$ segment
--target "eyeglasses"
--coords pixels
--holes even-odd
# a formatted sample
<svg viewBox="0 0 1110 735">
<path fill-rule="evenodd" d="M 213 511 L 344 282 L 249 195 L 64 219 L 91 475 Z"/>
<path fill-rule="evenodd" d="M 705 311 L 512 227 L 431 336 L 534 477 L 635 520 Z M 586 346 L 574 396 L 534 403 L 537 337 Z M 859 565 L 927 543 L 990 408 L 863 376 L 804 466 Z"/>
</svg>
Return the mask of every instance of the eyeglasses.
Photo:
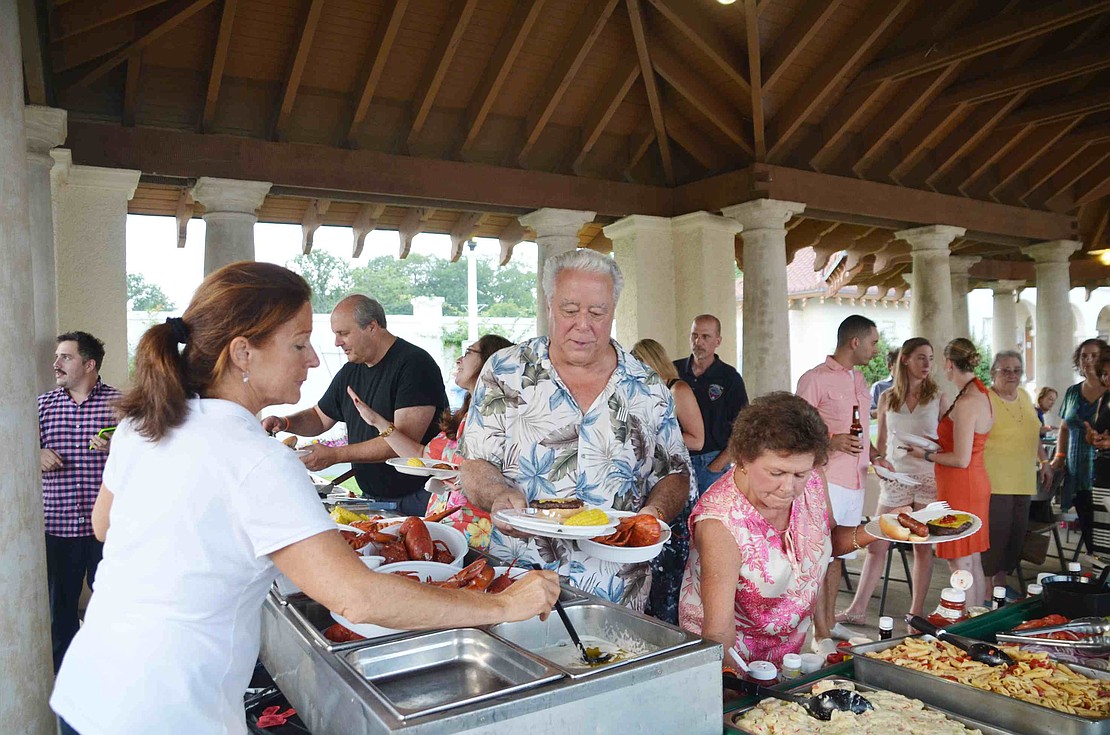
<svg viewBox="0 0 1110 735">
<path fill-rule="evenodd" d="M 464 357 L 469 354 L 475 354 L 480 355 L 480 350 L 472 347 L 464 351 L 462 356 Z"/>
<path fill-rule="evenodd" d="M 1019 377 L 1022 375 L 1023 371 L 1021 368 L 1013 368 L 1009 369 L 999 368 L 995 370 L 995 372 L 1003 375 Z"/>
</svg>

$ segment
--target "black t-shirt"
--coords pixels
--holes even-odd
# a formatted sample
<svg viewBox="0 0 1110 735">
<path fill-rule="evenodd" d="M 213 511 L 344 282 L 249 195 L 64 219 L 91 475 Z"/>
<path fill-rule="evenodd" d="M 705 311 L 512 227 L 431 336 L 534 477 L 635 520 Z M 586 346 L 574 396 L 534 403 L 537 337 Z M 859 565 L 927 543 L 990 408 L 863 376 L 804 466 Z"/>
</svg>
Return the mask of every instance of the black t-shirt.
<svg viewBox="0 0 1110 735">
<path fill-rule="evenodd" d="M 1110 450 L 1096 450 L 1095 456 L 1092 482 L 1093 486 L 1100 488 L 1110 488 Z M 1110 431 L 1110 392 L 1106 392 L 1099 401 L 1094 420 L 1091 425 L 1094 430 L 1099 433 Z"/>
<path fill-rule="evenodd" d="M 380 362 L 371 367 L 364 364 L 347 363 L 337 374 L 318 404 L 321 411 L 333 420 L 346 422 L 349 443 L 363 442 L 377 437 L 379 432 L 359 416 L 346 390 L 349 385 L 363 401 L 387 420 L 394 421 L 395 410 L 417 406 L 434 406 L 436 410 L 420 442 L 425 444 L 438 434 L 438 417 L 448 405 L 439 366 L 426 351 L 398 337 Z M 427 478 L 400 474 L 384 462 L 376 463 L 354 463 L 355 477 L 361 489 L 373 497 L 381 499 L 398 498 L 423 488 Z"/>
<path fill-rule="evenodd" d="M 705 431 L 705 440 L 702 450 L 690 453 L 696 455 L 723 450 L 727 446 L 733 423 L 740 410 L 749 404 L 744 381 L 735 368 L 725 363 L 716 354 L 713 364 L 700 376 L 695 376 L 692 370 L 692 356 L 673 363 L 682 379 L 690 385 L 696 397 L 702 417 Z"/>
</svg>

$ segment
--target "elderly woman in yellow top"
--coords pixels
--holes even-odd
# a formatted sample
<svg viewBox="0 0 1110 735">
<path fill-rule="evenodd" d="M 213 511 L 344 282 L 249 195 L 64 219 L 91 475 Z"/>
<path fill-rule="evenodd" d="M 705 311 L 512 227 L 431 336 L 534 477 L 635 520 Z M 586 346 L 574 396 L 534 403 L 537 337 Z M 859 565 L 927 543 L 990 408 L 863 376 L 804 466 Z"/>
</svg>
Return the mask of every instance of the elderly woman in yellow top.
<svg viewBox="0 0 1110 735">
<path fill-rule="evenodd" d="M 1036 493 L 1038 461 L 1045 459 L 1043 446 L 1040 441 L 1040 422 L 1030 397 L 1020 386 L 1023 369 L 1022 355 L 1015 351 L 1002 351 L 995 356 L 991 369 L 991 388 L 988 394 L 995 421 L 984 447 L 984 461 L 991 485 L 989 524 L 990 548 L 981 554 L 984 576 L 991 579 L 994 586 L 1004 586 L 1007 574 L 1015 568 L 1019 560 L 1027 529 L 1031 497 Z"/>
</svg>

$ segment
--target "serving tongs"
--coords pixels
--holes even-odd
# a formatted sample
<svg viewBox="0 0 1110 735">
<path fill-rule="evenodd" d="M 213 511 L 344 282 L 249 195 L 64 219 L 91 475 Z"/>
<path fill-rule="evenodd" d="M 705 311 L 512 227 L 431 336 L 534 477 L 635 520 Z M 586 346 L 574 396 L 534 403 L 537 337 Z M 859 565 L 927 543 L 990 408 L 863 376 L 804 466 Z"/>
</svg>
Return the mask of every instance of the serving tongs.
<svg viewBox="0 0 1110 735">
<path fill-rule="evenodd" d="M 972 660 L 990 666 L 1012 666 L 1015 662 L 1010 656 L 996 646 L 988 643 L 949 633 L 945 630 L 936 626 L 926 619 L 915 615 L 906 615 L 905 620 L 915 629 L 934 636 L 939 639 L 948 642 L 965 651 Z"/>
<path fill-rule="evenodd" d="M 1070 649 L 1074 651 L 1096 654 L 1110 652 L 1110 622 L 1103 618 L 1092 617 L 1088 618 L 1078 618 L 1066 624 L 1062 624 L 1008 631 L 996 634 L 996 638 L 1002 642 Z M 1071 632 L 1083 637 L 1076 640 L 1045 638 L 1037 637 L 1057 632 Z"/>
<path fill-rule="evenodd" d="M 812 718 L 829 722 L 834 711 L 841 711 L 859 714 L 874 709 L 872 704 L 856 691 L 838 688 L 827 690 L 818 694 L 809 696 L 781 692 L 767 687 L 755 686 L 755 692 L 762 697 L 770 697 L 800 705 Z M 722 683 L 725 688 L 746 693 L 750 690 L 750 683 L 726 673 L 722 675 Z"/>
<path fill-rule="evenodd" d="M 1104 618 L 1094 617 L 1078 618 L 1067 623 L 1010 631 L 1006 634 L 1017 637 L 1032 637 L 1059 632 L 1072 632 L 1078 635 L 1093 636 L 1102 636 L 1110 631 L 1110 622 Z"/>
</svg>

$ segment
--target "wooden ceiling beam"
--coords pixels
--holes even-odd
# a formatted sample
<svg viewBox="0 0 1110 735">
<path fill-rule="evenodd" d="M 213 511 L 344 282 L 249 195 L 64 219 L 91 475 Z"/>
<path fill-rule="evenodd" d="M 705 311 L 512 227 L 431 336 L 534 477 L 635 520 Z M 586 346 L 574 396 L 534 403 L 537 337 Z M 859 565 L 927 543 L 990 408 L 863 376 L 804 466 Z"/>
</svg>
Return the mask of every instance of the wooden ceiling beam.
<svg viewBox="0 0 1110 735">
<path fill-rule="evenodd" d="M 626 178 L 630 177 L 631 171 L 643 158 L 654 142 L 656 137 L 654 128 L 653 127 L 637 135 L 633 135 L 630 140 L 630 149 L 629 162 L 626 171 Z"/>
<path fill-rule="evenodd" d="M 580 18 L 568 41 L 563 48 L 551 73 L 535 98 L 525 122 L 525 142 L 518 155 L 519 165 L 526 167 L 530 153 L 544 130 L 584 61 L 600 35 L 619 0 L 593 0 Z"/>
<path fill-rule="evenodd" d="M 56 8 L 50 25 L 51 42 L 56 42 L 88 31 L 103 25 L 138 13 L 149 8 L 166 2 L 166 0 L 108 0 L 99 2 L 71 2 Z"/>
<path fill-rule="evenodd" d="M 841 143 L 852 127 L 868 114 L 872 105 L 886 90 L 889 83 L 874 84 L 865 89 L 850 91 L 842 97 L 839 103 L 827 114 L 815 133 L 817 139 L 816 150 L 810 158 L 810 163 L 815 170 L 827 171 L 842 149 Z"/>
<path fill-rule="evenodd" d="M 885 176 L 898 183 L 902 183 L 904 178 L 959 124 L 970 115 L 973 108 L 967 103 L 954 108 L 936 109 L 930 108 L 901 136 L 897 146 L 900 159 Z"/>
<path fill-rule="evenodd" d="M 129 59 L 133 53 L 149 46 L 213 3 L 216 0 L 187 0 L 174 5 L 175 12 L 164 21 L 112 55 L 106 60 L 75 80 L 70 86 L 77 87 L 90 84 Z"/>
<path fill-rule="evenodd" d="M 684 34 L 692 45 L 713 62 L 715 66 L 727 76 L 745 98 L 750 94 L 750 83 L 743 73 L 744 64 L 742 55 L 732 45 L 724 33 L 697 5 L 686 0 L 648 0 L 669 22 Z"/>
<path fill-rule="evenodd" d="M 373 98 L 384 71 L 386 61 L 394 43 L 398 37 L 401 25 L 409 0 L 396 0 L 389 6 L 388 17 L 380 18 L 368 48 L 370 59 L 356 89 L 358 94 L 351 120 L 347 130 L 346 141 L 347 147 L 356 148 L 356 134 L 365 121 Z"/>
<path fill-rule="evenodd" d="M 50 59 L 50 67 L 55 79 L 55 86 L 64 86 L 65 78 L 62 74 L 88 63 L 105 57 L 109 54 L 130 44 L 136 38 L 137 20 L 132 16 L 101 26 L 86 34 L 68 40 L 64 43 L 52 45 L 49 49 Z M 36 0 L 20 0 L 21 3 L 33 4 Z M 75 79 L 79 74 L 75 72 L 67 75 Z M 24 17 L 21 13 L 20 21 L 22 26 Z"/>
<path fill-rule="evenodd" d="M 1103 164 L 1092 170 L 1076 183 L 1074 190 L 1074 206 L 1080 207 L 1092 204 L 1110 193 L 1110 158 L 1104 158 Z M 1105 231 L 1106 223 L 1106 215 L 1104 212 L 1101 228 Z"/>
<path fill-rule="evenodd" d="M 48 85 L 44 51 L 46 47 L 45 34 L 39 24 L 39 8 L 36 0 L 18 0 L 17 11 L 22 58 L 23 77 L 29 103 L 46 106 L 49 102 Z"/>
<path fill-rule="evenodd" d="M 1049 155 L 1039 164 L 1029 169 L 1023 181 L 1013 192 L 1017 200 L 1023 203 L 1039 189 L 1047 184 L 1051 186 L 1051 182 L 1054 178 L 1058 181 L 1068 176 L 1059 172 L 1067 167 L 1090 146 L 1110 139 L 1110 123 L 1076 128 L 1056 146 L 1049 151 Z M 1076 167 L 1083 166 L 1081 161 Z"/>
<path fill-rule="evenodd" d="M 1104 160 L 1110 158 L 1110 143 L 1094 144 L 1084 151 L 1082 156 L 1074 159 L 1056 173 L 1045 183 L 1025 197 L 1026 201 L 1057 211 L 1070 211 L 1076 206 L 1075 199 L 1071 196 L 1073 188 L 1091 174 L 1096 171 Z M 1093 185 L 1088 182 L 1084 189 L 1085 194 Z"/>
<path fill-rule="evenodd" d="M 799 250 L 816 246 L 824 235 L 837 227 L 837 223 L 822 220 L 808 219 L 803 219 L 800 223 L 788 230 L 786 237 L 787 263 L 791 262 Z"/>
<path fill-rule="evenodd" d="M 217 106 L 225 66 L 230 45 L 230 39 L 239 0 L 223 0 L 223 4 L 215 47 L 210 68 L 204 107 L 201 118 L 201 132 L 211 132 Z"/>
<path fill-rule="evenodd" d="M 917 0 L 876 0 L 865 9 L 861 18 L 833 44 L 833 51 L 776 114 L 770 122 L 767 136 L 774 141 L 768 148 L 768 160 L 784 158 L 792 148 L 791 143 L 799 129 L 827 99 L 875 50 L 876 45 L 903 11 L 916 4 Z"/>
<path fill-rule="evenodd" d="M 930 166 L 932 171 L 923 174 L 924 182 L 928 187 L 938 190 L 938 185 L 956 165 L 960 161 L 991 135 L 997 125 L 1026 98 L 1027 93 L 1022 92 L 1007 99 L 994 100 L 974 109 L 967 122 L 961 125 L 943 140 L 932 153 Z"/>
<path fill-rule="evenodd" d="M 1096 91 L 1088 91 L 1081 95 L 1068 95 L 1052 101 L 1020 108 L 999 126 L 999 131 L 1009 130 L 1031 124 L 1039 125 L 1071 119 L 1092 113 L 1110 110 L 1110 88 Z"/>
<path fill-rule="evenodd" d="M 627 56 L 617 68 L 596 100 L 582 128 L 582 147 L 571 167 L 579 175 L 585 159 L 596 144 L 612 117 L 623 102 L 634 83 L 640 77 L 640 69 L 638 59 Z"/>
<path fill-rule="evenodd" d="M 770 92 L 781 76 L 784 70 L 793 62 L 806 46 L 819 32 L 840 6 L 843 0 L 822 0 L 818 2 L 809 2 L 801 4 L 798 12 L 769 49 L 766 55 L 766 63 L 762 66 L 766 70 L 763 80 L 763 87 L 766 92 Z"/>
<path fill-rule="evenodd" d="M 514 4 L 514 10 L 473 96 L 467 112 L 464 141 L 460 151 L 460 156 L 466 159 L 498 95 L 537 20 L 544 5 L 544 0 L 524 0 Z"/>
<path fill-rule="evenodd" d="M 277 114 L 272 136 L 274 140 L 283 140 L 295 101 L 324 5 L 324 0 L 309 0 L 308 6 L 292 60 L 284 82 L 280 105 Z"/>
<path fill-rule="evenodd" d="M 751 88 L 751 102 L 754 156 L 757 161 L 765 161 L 767 151 L 763 99 L 760 38 L 756 0 L 744 0 L 749 80 Z"/>
<path fill-rule="evenodd" d="M 135 117 L 139 92 L 139 86 L 142 63 L 142 50 L 136 50 L 132 54 L 127 63 L 123 102 L 122 121 L 123 125 L 131 127 L 135 125 Z"/>
<path fill-rule="evenodd" d="M 688 153 L 704 168 L 709 172 L 713 172 L 721 168 L 722 157 L 718 148 L 689 120 L 672 110 L 667 115 L 667 133 L 676 143 Z"/>
<path fill-rule="evenodd" d="M 998 201 L 1003 201 L 1007 198 L 1000 194 L 1025 170 L 1031 166 L 1079 124 L 1083 117 L 1072 119 L 1036 127 L 1017 151 L 997 163 L 993 169 L 994 178 L 990 189 L 984 194 Z"/>
<path fill-rule="evenodd" d="M 904 79 L 942 68 L 952 63 L 967 60 L 1050 32 L 1100 14 L 1110 10 L 1110 0 L 1061 0 L 1050 5 L 1042 6 L 1020 13 L 1006 13 L 948 37 L 887 59 L 883 59 L 868 66 L 853 83 L 852 87 L 862 87 L 883 81 Z"/>
<path fill-rule="evenodd" d="M 657 43 L 651 47 L 651 60 L 657 73 L 676 91 L 701 113 L 727 138 L 751 155 L 754 151 L 753 146 L 744 136 L 744 121 L 742 115 L 731 107 L 722 97 L 720 93 L 709 86 L 682 60 L 663 44 Z"/>
<path fill-rule="evenodd" d="M 625 0 L 630 21 L 634 43 L 643 81 L 646 91 L 654 129 L 660 152 L 667 184 L 673 186 L 675 182 L 674 170 L 664 118 L 662 104 L 648 48 L 643 16 L 639 0 Z"/>
<path fill-rule="evenodd" d="M 1091 232 L 1088 244 L 1088 250 L 1094 250 L 1101 249 L 1104 244 L 1110 244 L 1110 240 L 1108 240 L 1108 233 L 1110 233 L 1110 199 L 1105 200 L 1107 201 L 1102 202 L 1103 210 L 1096 226 Z M 1103 189 L 1106 194 L 1110 194 L 1106 184 L 1104 181 Z"/>
<path fill-rule="evenodd" d="M 1025 65 L 1001 72 L 991 72 L 981 77 L 956 86 L 935 101 L 934 107 L 941 108 L 967 103 L 980 103 L 1020 91 L 1030 90 L 1049 85 L 1110 67 L 1110 54 L 1101 46 L 1095 49 L 1088 49 L 1065 54 L 1050 60 Z"/>
<path fill-rule="evenodd" d="M 994 134 L 978 148 L 972 152 L 962 164 L 958 182 L 953 180 L 954 188 L 966 196 L 973 196 L 973 184 L 982 177 L 995 169 L 999 163 L 1013 155 L 1015 151 L 1035 130 L 1035 126 L 1030 124 L 1018 129 L 1007 135 Z"/>
<path fill-rule="evenodd" d="M 415 94 L 413 105 L 412 121 L 406 143 L 406 149 L 412 150 L 423 129 L 436 97 L 451 66 L 454 56 L 462 42 L 464 34 L 478 4 L 478 0 L 455 0 L 454 4 L 436 45 L 431 54 L 432 64 L 426 71 L 423 79 Z"/>
</svg>

